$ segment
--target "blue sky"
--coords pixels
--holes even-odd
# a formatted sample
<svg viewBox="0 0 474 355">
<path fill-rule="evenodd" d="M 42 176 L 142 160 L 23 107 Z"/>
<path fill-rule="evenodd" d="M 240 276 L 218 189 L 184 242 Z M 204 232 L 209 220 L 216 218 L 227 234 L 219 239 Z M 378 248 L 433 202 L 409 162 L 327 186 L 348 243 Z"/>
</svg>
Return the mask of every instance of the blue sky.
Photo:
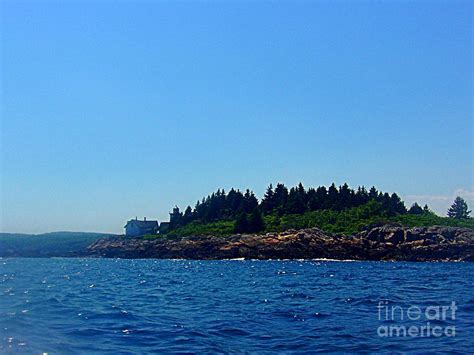
<svg viewBox="0 0 474 355">
<path fill-rule="evenodd" d="M 439 213 L 443 213 L 455 194 L 462 194 L 474 208 L 473 178 L 472 3 L 467 1 L 413 2 L 132 2 L 19 2 L 6 0 L 1 3 L 1 232 L 38 232 L 61 230 L 121 232 L 125 221 L 134 216 L 163 219 L 175 204 L 184 207 L 218 188 L 251 188 L 260 196 L 271 181 L 293 185 L 301 181 L 307 186 L 335 184 L 365 185 L 399 193 L 410 204 L 414 199 L 428 203 Z"/>
</svg>

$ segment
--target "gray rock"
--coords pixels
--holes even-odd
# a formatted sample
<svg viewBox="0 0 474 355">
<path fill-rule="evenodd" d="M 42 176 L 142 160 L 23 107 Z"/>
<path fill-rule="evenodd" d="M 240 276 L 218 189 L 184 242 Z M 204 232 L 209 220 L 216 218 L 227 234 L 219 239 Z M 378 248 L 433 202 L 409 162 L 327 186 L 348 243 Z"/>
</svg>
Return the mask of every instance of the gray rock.
<svg viewBox="0 0 474 355">
<path fill-rule="evenodd" d="M 178 238 L 164 237 L 152 239 L 133 239 L 116 237 L 100 239 L 88 247 L 89 255 L 99 257 L 143 258 L 227 259 L 232 258 L 261 259 L 308 259 L 321 258 L 367 260 L 443 261 L 453 260 L 474 261 L 474 229 L 445 227 L 442 226 L 409 228 L 393 225 L 375 227 L 352 236 L 335 235 L 314 228 L 261 235 L 235 235 L 227 237 L 197 236 Z"/>
</svg>

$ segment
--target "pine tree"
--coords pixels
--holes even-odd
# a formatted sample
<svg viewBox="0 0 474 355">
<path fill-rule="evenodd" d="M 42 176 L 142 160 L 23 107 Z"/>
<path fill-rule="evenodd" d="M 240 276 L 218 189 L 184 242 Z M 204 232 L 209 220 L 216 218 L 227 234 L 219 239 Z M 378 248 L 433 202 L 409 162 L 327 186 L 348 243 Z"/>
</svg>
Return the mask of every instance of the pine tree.
<svg viewBox="0 0 474 355">
<path fill-rule="evenodd" d="M 279 215 L 281 215 L 285 212 L 288 196 L 288 190 L 285 186 L 284 184 L 278 183 L 276 187 L 275 188 L 274 194 L 275 202 L 275 208 L 277 211 Z"/>
<path fill-rule="evenodd" d="M 202 217 L 202 207 L 201 202 L 202 201 L 198 200 L 195 206 L 194 210 L 194 214 L 193 218 L 196 219 L 201 219 Z"/>
<path fill-rule="evenodd" d="M 325 186 L 321 186 L 316 189 L 316 191 L 315 198 L 317 202 L 315 204 L 318 206 L 317 209 L 327 209 L 328 207 L 327 193 L 328 193 L 326 188 Z"/>
<path fill-rule="evenodd" d="M 243 206 L 244 212 L 249 213 L 253 212 L 258 206 L 258 200 L 255 196 L 253 192 L 248 189 L 247 189 L 245 194 L 244 195 Z"/>
<path fill-rule="evenodd" d="M 182 223 L 183 225 L 187 224 L 191 222 L 193 218 L 193 214 L 192 211 L 191 206 L 187 206 L 186 210 L 185 211 L 182 219 Z"/>
<path fill-rule="evenodd" d="M 338 189 L 337 189 L 335 184 L 334 183 L 328 188 L 327 201 L 327 205 L 328 209 L 336 210 L 340 210 L 339 198 L 339 194 Z"/>
<path fill-rule="evenodd" d="M 470 210 L 468 210 L 468 206 L 464 199 L 459 196 L 457 196 L 452 205 L 449 209 L 447 213 L 448 217 L 458 219 L 465 219 L 469 218 Z"/>
<path fill-rule="evenodd" d="M 261 206 L 264 213 L 268 214 L 272 212 L 275 207 L 275 195 L 274 193 L 272 184 L 270 184 L 266 191 L 266 192 L 261 202 Z"/>
<path fill-rule="evenodd" d="M 308 207 L 309 211 L 314 211 L 320 208 L 319 202 L 317 198 L 316 190 L 313 188 L 309 188 L 307 192 Z"/>
<path fill-rule="evenodd" d="M 306 211 L 308 202 L 308 198 L 307 193 L 302 183 L 300 182 L 297 187 L 297 191 L 298 195 L 299 203 L 302 204 L 302 213 Z"/>
<path fill-rule="evenodd" d="M 344 183 L 343 185 L 339 187 L 339 206 L 340 210 L 349 208 L 353 206 L 353 198 L 354 192 L 349 187 L 347 183 Z"/>
<path fill-rule="evenodd" d="M 229 192 L 226 198 L 226 208 L 228 211 L 229 216 L 234 217 L 236 216 L 243 211 L 243 200 L 244 198 L 241 192 L 232 188 Z"/>
<path fill-rule="evenodd" d="M 305 205 L 302 199 L 302 197 L 300 193 L 298 188 L 291 188 L 289 193 L 285 210 L 286 213 L 291 214 L 300 214 L 304 213 L 305 209 Z"/>
<path fill-rule="evenodd" d="M 377 199 L 379 194 L 378 193 L 377 189 L 376 189 L 373 185 L 369 191 L 368 195 L 369 199 L 370 200 L 374 199 L 375 200 Z"/>
<path fill-rule="evenodd" d="M 249 227 L 249 223 L 247 217 L 248 216 L 244 213 L 241 213 L 237 220 L 236 221 L 234 227 L 234 231 L 237 233 L 245 233 L 248 231 Z"/>
<path fill-rule="evenodd" d="M 409 211 L 408 209 L 408 214 L 412 214 L 417 215 L 423 214 L 424 211 L 423 210 L 421 206 L 416 202 L 410 207 Z"/>
<path fill-rule="evenodd" d="M 404 204 L 396 193 L 394 193 L 390 196 L 389 213 L 391 215 L 404 214 L 407 212 L 406 208 Z"/>
<path fill-rule="evenodd" d="M 365 187 L 363 186 L 359 186 L 356 193 L 355 192 L 354 201 L 355 206 L 359 206 L 365 204 L 369 201 L 369 196 L 367 191 Z"/>
<path fill-rule="evenodd" d="M 250 215 L 250 216 L 248 220 L 248 232 L 252 233 L 256 233 L 262 231 L 264 228 L 264 223 L 261 212 L 257 209 L 255 209 Z"/>
<path fill-rule="evenodd" d="M 389 216 L 394 216 L 393 211 L 391 207 L 391 202 L 390 195 L 387 193 L 379 193 L 379 195 L 377 198 L 377 202 L 381 203 L 383 211 Z"/>
</svg>

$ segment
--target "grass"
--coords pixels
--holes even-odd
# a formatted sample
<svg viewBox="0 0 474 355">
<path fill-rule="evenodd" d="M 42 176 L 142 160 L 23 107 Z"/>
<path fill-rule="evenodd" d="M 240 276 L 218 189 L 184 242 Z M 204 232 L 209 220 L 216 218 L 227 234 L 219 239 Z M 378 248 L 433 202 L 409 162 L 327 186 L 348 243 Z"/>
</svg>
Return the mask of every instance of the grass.
<svg viewBox="0 0 474 355">
<path fill-rule="evenodd" d="M 167 237 L 182 237 L 196 235 L 206 235 L 223 236 L 230 235 L 234 233 L 234 220 L 222 220 L 218 221 L 209 223 L 202 223 L 194 221 L 186 225 L 173 230 L 166 234 Z"/>
</svg>

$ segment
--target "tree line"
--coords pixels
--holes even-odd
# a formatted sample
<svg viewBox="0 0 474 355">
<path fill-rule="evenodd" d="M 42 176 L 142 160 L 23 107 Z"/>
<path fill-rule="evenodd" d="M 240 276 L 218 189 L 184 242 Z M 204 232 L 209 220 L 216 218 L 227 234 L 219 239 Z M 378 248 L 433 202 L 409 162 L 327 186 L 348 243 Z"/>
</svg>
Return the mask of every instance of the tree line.
<svg viewBox="0 0 474 355">
<path fill-rule="evenodd" d="M 390 193 L 379 191 L 373 186 L 368 190 L 363 186 L 353 189 L 346 183 L 338 187 L 334 183 L 327 188 L 323 186 L 305 189 L 301 183 L 294 187 L 289 188 L 279 182 L 274 188 L 271 183 L 260 202 L 252 191 L 248 189 L 244 192 L 233 188 L 226 193 L 223 189 L 219 189 L 196 203 L 195 207 L 188 206 L 183 213 L 177 206 L 170 215 L 170 229 L 188 224 L 194 221 L 205 223 L 221 220 L 236 220 L 235 232 L 256 232 L 264 230 L 263 215 L 276 215 L 281 216 L 291 214 L 302 214 L 306 212 L 321 210 L 341 211 L 366 204 L 373 201 L 379 205 L 382 212 L 389 217 L 407 213 L 414 214 L 421 214 L 429 212 L 428 206 L 421 207 L 416 203 L 407 210 L 404 203 L 396 193 Z"/>
</svg>

